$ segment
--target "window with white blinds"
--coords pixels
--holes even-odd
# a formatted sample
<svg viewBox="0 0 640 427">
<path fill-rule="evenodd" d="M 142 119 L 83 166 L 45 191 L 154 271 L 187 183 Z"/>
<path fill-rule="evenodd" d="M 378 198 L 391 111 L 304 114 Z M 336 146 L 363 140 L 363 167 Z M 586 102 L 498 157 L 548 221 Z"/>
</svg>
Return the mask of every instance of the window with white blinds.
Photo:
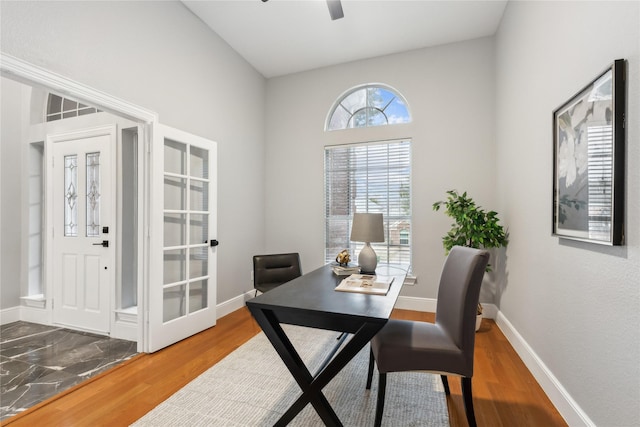
<svg viewBox="0 0 640 427">
<path fill-rule="evenodd" d="M 341 250 L 348 248 L 354 262 L 364 243 L 350 241 L 351 227 L 354 213 L 382 213 L 384 221 L 385 242 L 371 244 L 378 256 L 378 262 L 407 267 L 411 266 L 411 140 L 395 140 L 382 142 L 329 146 L 325 147 L 325 262 L 332 262 Z"/>
</svg>

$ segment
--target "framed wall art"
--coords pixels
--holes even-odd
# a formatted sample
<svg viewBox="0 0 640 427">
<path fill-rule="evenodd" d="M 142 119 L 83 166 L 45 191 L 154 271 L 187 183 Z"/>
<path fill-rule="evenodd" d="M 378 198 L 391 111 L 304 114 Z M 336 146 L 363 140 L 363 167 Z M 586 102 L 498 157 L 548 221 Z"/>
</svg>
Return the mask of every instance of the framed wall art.
<svg viewBox="0 0 640 427">
<path fill-rule="evenodd" d="M 579 92 L 553 112 L 553 158 L 554 162 L 553 197 L 553 236 L 608 245 L 624 245 L 625 149 L 626 61 L 621 59 L 616 61 Z"/>
</svg>

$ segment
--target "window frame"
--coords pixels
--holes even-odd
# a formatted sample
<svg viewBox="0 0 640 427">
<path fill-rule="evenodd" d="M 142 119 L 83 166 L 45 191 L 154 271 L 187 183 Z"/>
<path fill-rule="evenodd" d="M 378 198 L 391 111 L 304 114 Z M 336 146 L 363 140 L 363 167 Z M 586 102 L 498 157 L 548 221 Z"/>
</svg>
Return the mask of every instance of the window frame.
<svg viewBox="0 0 640 427">
<path fill-rule="evenodd" d="M 371 244 L 378 255 L 381 263 L 387 263 L 410 270 L 413 257 L 412 236 L 412 138 L 406 138 L 378 141 L 331 145 L 325 146 L 324 163 L 324 205 L 325 209 L 324 218 L 324 238 L 325 262 L 333 262 L 337 253 L 344 249 L 348 249 L 354 262 L 365 243 L 349 241 L 354 212 L 372 212 L 383 213 L 385 232 L 385 242 Z M 331 214 L 333 200 L 329 200 L 334 193 L 331 179 L 343 179 L 335 176 L 335 170 L 329 168 L 329 155 L 332 151 L 341 149 L 349 151 L 378 146 L 386 146 L 388 151 L 391 145 L 402 146 L 399 150 L 406 150 L 406 157 L 401 166 L 407 170 L 399 180 L 397 174 L 391 182 L 401 183 L 396 195 L 392 198 L 387 198 L 385 206 L 381 209 L 358 206 L 355 198 L 351 198 L 354 186 L 355 177 L 362 169 L 349 166 L 340 172 L 349 174 L 348 190 L 346 214 L 340 215 Z M 399 166 L 389 167 L 387 156 L 386 180 L 387 190 L 389 186 L 389 171 L 397 171 Z M 400 231 L 408 231 L 408 244 L 402 243 L 399 238 Z M 338 240 L 342 239 L 342 247 L 334 246 L 336 227 L 339 232 Z M 398 227 L 395 232 L 398 236 L 397 242 L 391 242 L 393 224 Z M 401 215 L 397 212 L 405 208 L 399 207 L 402 200 L 406 200 L 406 214 Z M 331 226 L 336 223 L 343 222 L 342 226 Z M 394 205 L 396 210 L 390 215 Z M 391 207 L 390 199 L 395 204 Z M 403 191 L 408 194 L 402 196 Z M 402 187 L 406 183 L 408 187 Z M 391 256 L 396 253 L 397 257 Z"/>
<path fill-rule="evenodd" d="M 48 122 L 83 116 L 86 115 L 101 112 L 98 108 L 87 105 L 64 96 L 49 92 L 46 98 L 45 105 L 44 121 Z"/>
<path fill-rule="evenodd" d="M 357 129 L 408 123 L 412 122 L 412 115 L 408 103 L 401 93 L 391 86 L 379 83 L 368 83 L 351 88 L 340 95 L 333 104 L 329 111 L 325 121 L 325 125 L 324 129 L 329 132 L 350 129 Z M 385 116 L 385 123 L 370 125 L 367 119 L 364 126 L 353 126 L 353 118 L 363 111 L 370 109 L 376 110 Z M 373 88 L 378 88 L 383 90 L 392 94 L 393 98 L 385 104 L 383 108 L 380 108 L 368 105 L 368 91 Z M 398 102 L 403 105 L 406 110 L 406 120 L 389 123 L 389 118 L 385 111 L 393 102 Z M 351 111 L 343 105 L 343 101 L 347 100 L 351 96 L 358 91 L 365 91 L 365 104 L 355 108 Z M 331 124 L 334 116 L 340 107 L 350 116 L 344 127 L 331 128 Z"/>
</svg>

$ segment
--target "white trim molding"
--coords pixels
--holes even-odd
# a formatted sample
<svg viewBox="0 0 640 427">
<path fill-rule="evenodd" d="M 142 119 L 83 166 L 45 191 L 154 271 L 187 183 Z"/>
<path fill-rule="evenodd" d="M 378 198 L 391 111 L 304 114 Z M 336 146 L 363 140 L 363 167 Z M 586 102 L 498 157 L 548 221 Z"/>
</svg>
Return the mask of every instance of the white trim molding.
<svg viewBox="0 0 640 427">
<path fill-rule="evenodd" d="M 45 88 L 74 99 L 100 108 L 138 122 L 151 123 L 159 121 L 157 113 L 143 108 L 65 77 L 2 52 L 0 52 L 0 70 L 2 75 L 25 83 Z"/>
<path fill-rule="evenodd" d="M 4 325 L 15 322 L 21 320 L 20 315 L 20 311 L 21 311 L 19 306 L 14 306 L 16 307 L 11 307 L 0 310 L 0 325 Z"/>
<path fill-rule="evenodd" d="M 217 304 L 216 309 L 216 318 L 218 319 L 239 309 L 246 306 L 246 302 L 254 297 L 255 290 L 251 290 L 246 292 L 224 302 Z"/>
<path fill-rule="evenodd" d="M 394 307 L 400 309 L 419 311 L 424 312 L 431 312 L 435 313 L 436 309 L 436 304 L 437 300 L 432 298 L 424 298 L 404 296 L 399 296 Z"/>
</svg>

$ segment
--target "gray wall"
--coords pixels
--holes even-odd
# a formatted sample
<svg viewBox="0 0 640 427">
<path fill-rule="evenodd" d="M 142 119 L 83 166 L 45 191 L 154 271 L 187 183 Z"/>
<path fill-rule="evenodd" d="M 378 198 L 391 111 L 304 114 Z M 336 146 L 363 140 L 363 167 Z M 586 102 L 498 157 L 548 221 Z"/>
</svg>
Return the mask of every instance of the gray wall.
<svg viewBox="0 0 640 427">
<path fill-rule="evenodd" d="M 497 36 L 497 136 L 499 208 L 510 228 L 511 241 L 507 251 L 508 282 L 499 292 L 497 301 L 502 312 L 596 425 L 607 426 L 638 426 L 640 416 L 640 120 L 640 2 L 509 2 Z M 628 105 L 626 247 L 610 247 L 559 240 L 551 235 L 552 189 L 552 112 L 618 58 L 628 58 Z"/>
<path fill-rule="evenodd" d="M 263 178 L 265 79 L 179 2 L 13 2 L 1 1 L 1 45 L 2 51 L 158 113 L 161 123 L 217 141 L 219 163 L 218 216 L 218 302 L 225 301 L 250 289 L 251 255 L 264 249 Z M 2 264 L 3 288 L 14 285 L 3 280 L 10 272 Z M 2 229 L 3 242 L 6 232 Z"/>
<path fill-rule="evenodd" d="M 0 79 L 1 106 L 0 127 L 1 131 L 0 148 L 0 192 L 2 199 L 0 206 L 0 251 L 2 255 L 0 261 L 0 309 L 6 309 L 20 305 L 22 256 L 24 243 L 22 236 L 22 182 L 19 178 L 22 174 L 22 147 L 24 110 L 22 85 L 5 79 Z"/>
<path fill-rule="evenodd" d="M 324 146 L 328 145 L 407 137 L 412 137 L 413 270 L 418 277 L 418 284 L 413 287 L 404 286 L 403 295 L 435 298 L 444 255 L 441 239 L 450 226 L 450 220 L 441 212 L 432 212 L 431 203 L 443 199 L 449 189 L 467 190 L 482 205 L 488 207 L 495 205 L 494 92 L 494 45 L 492 37 L 477 40 L 409 52 L 345 64 L 267 80 L 266 133 L 266 197 L 267 245 L 270 250 L 300 250 L 305 271 L 324 263 Z M 325 132 L 324 126 L 329 110 L 342 93 L 358 85 L 377 82 L 387 84 L 403 94 L 409 105 L 413 121 L 408 124 Z M 493 301 L 493 295 L 483 295 L 483 301 Z"/>
</svg>

